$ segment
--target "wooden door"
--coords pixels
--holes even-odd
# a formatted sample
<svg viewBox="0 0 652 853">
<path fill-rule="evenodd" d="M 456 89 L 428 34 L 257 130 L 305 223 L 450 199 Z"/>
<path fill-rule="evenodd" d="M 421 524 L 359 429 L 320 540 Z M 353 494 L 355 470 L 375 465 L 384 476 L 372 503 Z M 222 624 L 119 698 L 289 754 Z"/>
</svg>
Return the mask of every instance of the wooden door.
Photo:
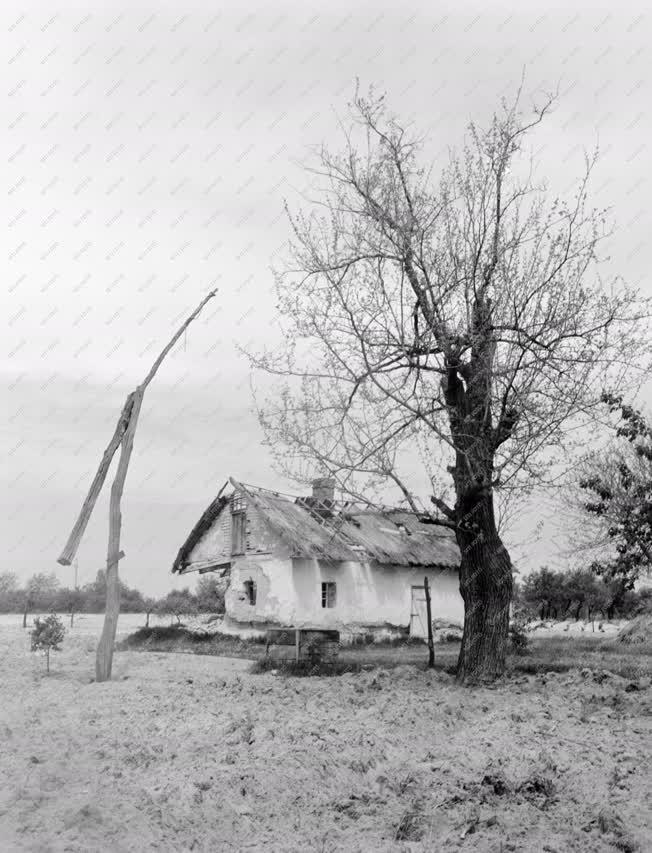
<svg viewBox="0 0 652 853">
<path fill-rule="evenodd" d="M 427 611 L 425 591 L 424 586 L 412 586 L 411 591 L 411 604 L 410 637 L 427 638 L 428 634 Z"/>
</svg>

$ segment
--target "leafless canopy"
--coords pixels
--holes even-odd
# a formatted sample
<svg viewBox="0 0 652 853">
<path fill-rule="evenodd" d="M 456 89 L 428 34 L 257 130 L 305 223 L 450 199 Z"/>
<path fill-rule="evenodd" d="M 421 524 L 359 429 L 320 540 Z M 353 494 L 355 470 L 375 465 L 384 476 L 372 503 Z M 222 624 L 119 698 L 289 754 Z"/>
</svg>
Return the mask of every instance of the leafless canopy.
<svg viewBox="0 0 652 853">
<path fill-rule="evenodd" d="M 552 449 L 567 448 L 574 429 L 589 422 L 603 386 L 615 388 L 637 381 L 635 367 L 647 352 L 646 304 L 622 282 L 600 279 L 598 248 L 606 233 L 605 212 L 589 207 L 587 187 L 597 157 L 589 156 L 570 201 L 553 197 L 535 180 L 533 162 L 525 155 L 526 138 L 549 114 L 554 98 L 548 97 L 526 118 L 518 103 L 504 104 L 485 130 L 471 124 L 462 152 L 451 154 L 437 179 L 423 164 L 428 147 L 387 111 L 383 98 L 372 94 L 354 97 L 342 153 L 320 150 L 313 173 L 315 187 L 309 213 L 289 214 L 293 231 L 290 262 L 277 278 L 280 315 L 287 346 L 254 358 L 256 365 L 280 378 L 260 410 L 262 422 L 284 468 L 296 475 L 302 464 L 317 462 L 353 494 L 358 494 L 363 478 L 393 480 L 411 507 L 417 508 L 400 464 L 418 447 L 445 523 L 454 510 L 442 500 L 441 483 L 435 479 L 443 461 L 455 460 L 453 479 L 466 467 L 470 482 L 489 478 L 488 488 L 523 486 L 549 469 Z"/>
</svg>

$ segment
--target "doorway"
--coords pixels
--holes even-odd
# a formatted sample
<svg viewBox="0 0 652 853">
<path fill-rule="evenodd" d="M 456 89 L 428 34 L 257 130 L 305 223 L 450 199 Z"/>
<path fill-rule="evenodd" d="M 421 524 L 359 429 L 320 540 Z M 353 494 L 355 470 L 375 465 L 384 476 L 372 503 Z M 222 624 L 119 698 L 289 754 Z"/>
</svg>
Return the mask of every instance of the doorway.
<svg viewBox="0 0 652 853">
<path fill-rule="evenodd" d="M 410 637 L 427 638 L 428 634 L 427 608 L 425 590 L 424 586 L 411 586 L 411 607 L 410 630 Z"/>
</svg>

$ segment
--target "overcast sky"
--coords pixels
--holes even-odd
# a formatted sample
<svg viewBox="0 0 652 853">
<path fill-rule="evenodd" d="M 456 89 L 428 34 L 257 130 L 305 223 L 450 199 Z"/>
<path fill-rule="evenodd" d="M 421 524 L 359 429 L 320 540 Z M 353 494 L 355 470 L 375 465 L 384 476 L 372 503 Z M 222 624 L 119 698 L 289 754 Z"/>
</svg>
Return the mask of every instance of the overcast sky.
<svg viewBox="0 0 652 853">
<path fill-rule="evenodd" d="M 25 576 L 52 569 L 68 584 L 73 572 L 55 564 L 128 393 L 144 377 L 153 359 L 186 314 L 215 286 L 220 292 L 166 362 L 145 397 L 123 504 L 123 580 L 155 595 L 171 588 L 171 562 L 194 522 L 229 475 L 267 487 L 289 488 L 275 473 L 252 407 L 248 366 L 235 345 L 269 340 L 274 307 L 270 267 L 289 234 L 281 206 L 307 184 L 300 166 L 310 146 L 324 141 L 338 147 L 336 116 L 343 113 L 357 78 L 386 90 L 391 107 L 428 134 L 433 160 L 460 141 L 469 118 L 484 122 L 502 95 L 514 92 L 526 67 L 526 94 L 559 85 L 563 98 L 535 140 L 540 170 L 563 190 L 582 169 L 582 150 L 600 144 L 603 158 L 594 183 L 596 204 L 613 206 L 619 229 L 610 246 L 610 269 L 649 292 L 651 84 L 650 16 L 643 4 L 605 4 L 603 10 L 572 3 L 503 3 L 269 3 L 260 4 L 131 4 L 128 10 L 96 4 L 32 4 L 5 16 L 6 96 L 4 148 L 7 177 L 6 332 L 1 377 L 8 415 L 2 432 L 7 459 L 3 489 L 6 554 L 1 567 Z M 80 583 L 91 579 L 105 561 L 108 520 L 106 493 L 97 508 L 79 553 Z M 538 513 L 531 506 L 509 537 L 524 568 L 553 558 L 552 534 L 535 540 L 530 531 Z"/>
</svg>

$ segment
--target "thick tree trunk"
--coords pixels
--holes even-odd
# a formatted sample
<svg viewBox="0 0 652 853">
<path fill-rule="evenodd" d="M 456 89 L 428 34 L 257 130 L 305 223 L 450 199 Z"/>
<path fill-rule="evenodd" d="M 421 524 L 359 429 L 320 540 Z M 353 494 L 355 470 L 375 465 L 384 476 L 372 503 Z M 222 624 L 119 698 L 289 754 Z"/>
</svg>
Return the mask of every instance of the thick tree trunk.
<svg viewBox="0 0 652 853">
<path fill-rule="evenodd" d="M 461 552 L 460 589 L 465 605 L 464 629 L 457 671 L 458 680 L 465 682 L 492 680 L 504 674 L 508 641 L 509 617 L 513 583 L 511 559 L 496 529 L 491 493 L 458 502 L 457 540 Z"/>
</svg>

